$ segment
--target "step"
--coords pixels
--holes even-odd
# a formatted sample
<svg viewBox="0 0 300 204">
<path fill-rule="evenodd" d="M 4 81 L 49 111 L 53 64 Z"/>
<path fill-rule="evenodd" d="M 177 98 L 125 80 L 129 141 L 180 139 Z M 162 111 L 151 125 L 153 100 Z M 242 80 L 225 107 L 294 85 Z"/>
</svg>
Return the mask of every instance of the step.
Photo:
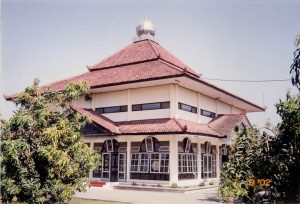
<svg viewBox="0 0 300 204">
<path fill-rule="evenodd" d="M 95 187 L 103 187 L 106 183 L 107 182 L 97 181 L 91 181 L 90 184 L 90 186 Z"/>
</svg>

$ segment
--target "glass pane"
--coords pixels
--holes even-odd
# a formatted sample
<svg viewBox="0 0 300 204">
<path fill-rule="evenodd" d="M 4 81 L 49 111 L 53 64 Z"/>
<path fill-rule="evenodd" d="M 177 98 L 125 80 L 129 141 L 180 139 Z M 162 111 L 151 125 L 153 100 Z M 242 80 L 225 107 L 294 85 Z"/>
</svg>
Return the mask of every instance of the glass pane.
<svg viewBox="0 0 300 204">
<path fill-rule="evenodd" d="M 185 111 L 192 112 L 192 107 L 188 105 L 184 104 L 181 104 L 181 109 Z"/>
<path fill-rule="evenodd" d="M 146 138 L 146 151 L 149 152 L 147 151 L 152 152 L 153 152 L 153 142 L 152 138 Z"/>
<path fill-rule="evenodd" d="M 104 113 L 111 113 L 120 112 L 120 106 L 116 106 L 114 107 L 108 107 L 104 108 Z"/>
<path fill-rule="evenodd" d="M 151 103 L 147 104 L 142 104 L 142 110 L 147 110 L 160 109 L 160 103 Z"/>
<path fill-rule="evenodd" d="M 170 108 L 170 102 L 162 102 L 161 104 L 161 108 L 164 109 Z"/>
</svg>

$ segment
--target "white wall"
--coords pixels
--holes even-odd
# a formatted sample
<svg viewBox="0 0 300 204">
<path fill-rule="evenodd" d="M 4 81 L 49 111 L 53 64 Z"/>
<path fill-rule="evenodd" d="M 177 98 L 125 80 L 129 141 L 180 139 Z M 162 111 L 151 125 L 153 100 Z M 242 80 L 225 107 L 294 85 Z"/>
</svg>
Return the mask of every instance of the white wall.
<svg viewBox="0 0 300 204">
<path fill-rule="evenodd" d="M 194 91 L 178 86 L 178 102 L 186 104 L 191 106 L 198 107 L 198 93 Z M 198 108 L 198 113 L 193 113 L 181 110 L 178 110 L 178 118 L 196 122 L 198 121 L 198 116 L 199 110 Z M 178 104 L 174 107 L 178 109 Z"/>
<path fill-rule="evenodd" d="M 234 106 L 232 106 L 232 114 L 239 114 L 244 112 L 244 111 Z"/>
<path fill-rule="evenodd" d="M 73 104 L 78 107 L 82 108 L 91 109 L 92 107 L 92 100 L 90 100 L 86 101 L 84 97 L 80 97 L 79 99 L 72 101 Z"/>
<path fill-rule="evenodd" d="M 143 88 L 134 89 L 131 89 L 131 104 L 139 104 L 148 103 L 159 102 L 170 101 L 170 86 L 168 85 L 164 85 L 160 86 L 156 86 Z M 130 114 L 130 120 L 152 119 L 161 118 L 168 118 L 170 115 L 170 109 L 159 109 L 157 110 L 133 111 Z"/>
<path fill-rule="evenodd" d="M 121 90 L 123 91 L 118 91 L 102 93 L 94 94 L 92 98 L 93 102 L 93 108 L 108 107 L 113 106 L 117 106 L 128 105 L 128 95 L 127 90 Z M 110 119 L 114 121 L 124 121 L 128 120 L 128 113 L 126 112 L 119 112 L 121 113 L 116 113 L 102 114 L 105 116 Z"/>
<path fill-rule="evenodd" d="M 225 103 L 221 101 L 217 101 L 217 114 L 229 114 L 233 113 L 231 111 L 231 105 Z"/>
<path fill-rule="evenodd" d="M 242 113 L 242 110 L 235 107 L 202 94 L 179 86 L 175 84 L 164 85 L 148 87 L 118 91 L 93 94 L 92 103 L 90 101 L 86 101 L 82 98 L 75 102 L 79 106 L 85 108 L 94 108 L 128 105 L 128 112 L 102 114 L 105 116 L 114 121 L 140 120 L 145 119 L 151 119 L 175 117 L 178 118 L 195 122 L 207 123 L 213 119 L 200 115 L 200 109 L 208 110 L 217 114 L 221 114 Z M 170 101 L 170 109 L 147 110 L 143 111 L 131 111 L 131 104 L 139 104 L 159 102 L 163 102 L 165 101 Z M 198 111 L 197 114 L 180 110 L 178 108 L 178 102 L 184 103 L 196 107 Z"/>
</svg>

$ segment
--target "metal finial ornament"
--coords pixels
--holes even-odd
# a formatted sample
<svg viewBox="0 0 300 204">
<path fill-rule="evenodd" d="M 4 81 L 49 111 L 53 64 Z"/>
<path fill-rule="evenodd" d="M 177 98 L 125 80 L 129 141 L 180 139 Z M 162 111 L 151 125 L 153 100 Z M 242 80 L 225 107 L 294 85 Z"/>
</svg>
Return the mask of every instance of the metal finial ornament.
<svg viewBox="0 0 300 204">
<path fill-rule="evenodd" d="M 138 37 L 142 36 L 143 35 L 147 35 L 149 34 L 154 37 L 155 35 L 155 30 L 156 32 L 155 26 L 151 21 L 146 18 L 146 15 L 144 19 L 144 20 L 139 23 L 136 28 L 136 33 Z"/>
</svg>

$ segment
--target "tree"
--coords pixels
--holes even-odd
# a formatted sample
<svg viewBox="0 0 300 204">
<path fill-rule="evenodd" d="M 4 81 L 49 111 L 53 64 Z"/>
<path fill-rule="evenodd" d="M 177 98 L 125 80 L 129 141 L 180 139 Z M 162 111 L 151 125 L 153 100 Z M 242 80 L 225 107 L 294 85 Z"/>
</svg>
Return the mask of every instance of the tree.
<svg viewBox="0 0 300 204">
<path fill-rule="evenodd" d="M 94 168 L 98 165 L 99 155 L 83 143 L 80 130 L 86 121 L 86 119 L 71 109 L 69 105 L 71 101 L 77 99 L 88 91 L 88 85 L 84 82 L 70 83 L 63 90 L 55 92 L 49 89 L 39 89 L 37 80 L 34 85 L 28 88 L 12 101 L 19 107 L 9 121 L 1 121 L 1 152 L 0 156 L 1 168 L 1 198 L 3 203 L 9 203 L 16 199 L 18 202 L 35 203 L 40 203 L 44 202 L 53 203 L 62 202 L 71 199 L 75 191 L 82 191 L 87 187 L 88 183 L 86 176 L 90 169 Z"/>
<path fill-rule="evenodd" d="M 260 185 L 256 182 L 260 179 L 267 180 L 265 176 L 270 174 L 272 170 L 271 166 L 269 165 L 270 159 L 268 155 L 269 150 L 268 147 L 268 140 L 264 137 L 260 137 L 258 130 L 249 128 L 250 129 L 243 129 L 236 133 L 236 135 L 233 139 L 233 144 L 231 147 L 231 153 L 229 157 L 229 161 L 223 166 L 221 173 L 221 181 L 219 190 L 220 194 L 222 200 L 227 201 L 231 198 L 234 198 L 246 202 L 255 202 L 256 193 L 263 190 L 270 190 L 271 187 L 267 185 Z M 270 178 L 267 182 L 271 180 Z"/>
<path fill-rule="evenodd" d="M 300 34 L 296 36 L 295 43 L 296 49 L 294 53 L 294 58 L 293 63 L 290 68 L 290 73 L 292 76 L 292 84 L 298 88 L 300 91 Z"/>
<path fill-rule="evenodd" d="M 284 193 L 284 196 L 288 199 L 292 201 L 300 201 L 300 94 L 292 96 L 288 93 L 285 101 L 280 101 L 276 106 L 278 115 L 283 119 L 279 126 L 279 133 L 274 143 L 274 154 L 276 154 L 277 161 L 281 161 L 286 170 L 278 173 L 278 177 L 282 176 L 286 179 L 277 186 L 279 191 Z"/>
</svg>

